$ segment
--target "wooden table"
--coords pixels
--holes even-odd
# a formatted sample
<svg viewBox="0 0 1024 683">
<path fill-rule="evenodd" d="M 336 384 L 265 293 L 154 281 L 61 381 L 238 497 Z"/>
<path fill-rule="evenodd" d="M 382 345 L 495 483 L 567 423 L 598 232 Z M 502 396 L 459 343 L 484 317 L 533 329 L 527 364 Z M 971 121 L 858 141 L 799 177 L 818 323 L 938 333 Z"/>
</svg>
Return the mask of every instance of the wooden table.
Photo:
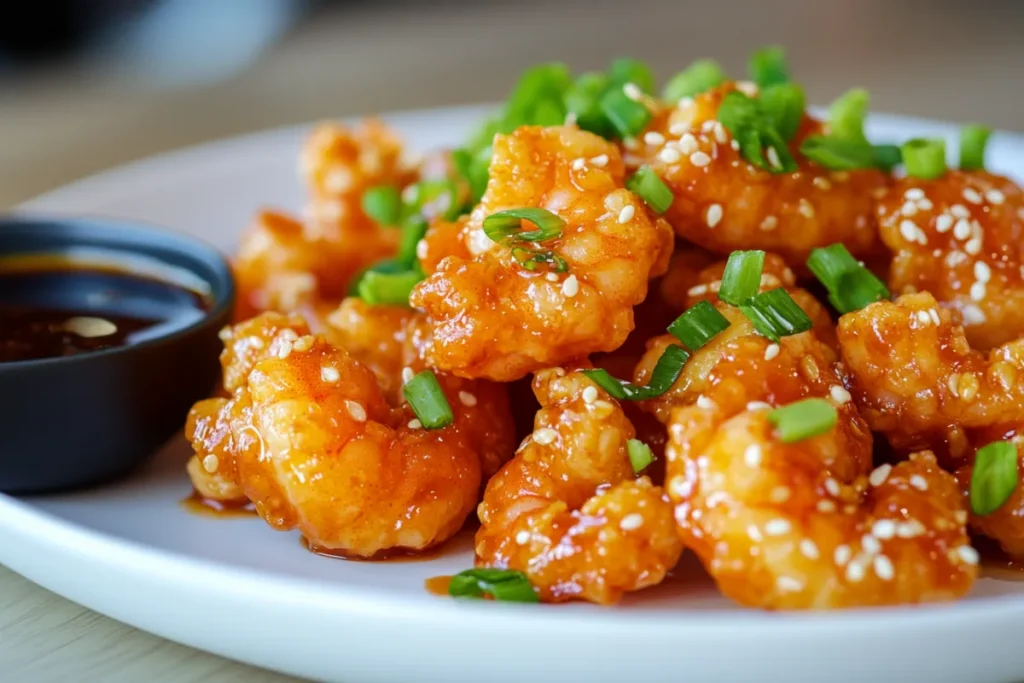
<svg viewBox="0 0 1024 683">
<path fill-rule="evenodd" d="M 648 60 L 664 78 L 699 56 L 714 55 L 733 73 L 741 73 L 749 49 L 772 42 L 787 44 L 796 73 L 814 102 L 825 103 L 853 84 L 870 88 L 876 110 L 964 121 L 981 120 L 1002 128 L 1023 130 L 1024 5 L 1007 2 L 905 2 L 866 0 L 759 2 L 699 2 L 686 0 L 459 2 L 344 2 L 309 18 L 243 73 L 225 83 L 188 89 L 154 90 L 101 71 L 68 70 L 46 73 L 0 88 L 0 207 L 10 206 L 50 188 L 109 166 L 175 147 L 271 126 L 356 113 L 500 99 L 520 69 L 539 60 L 562 59 L 576 68 L 599 68 L 615 55 L 628 54 Z M 167 642 L 83 609 L 0 568 L 0 667 L 4 681 L 136 683 L 294 681 Z"/>
</svg>

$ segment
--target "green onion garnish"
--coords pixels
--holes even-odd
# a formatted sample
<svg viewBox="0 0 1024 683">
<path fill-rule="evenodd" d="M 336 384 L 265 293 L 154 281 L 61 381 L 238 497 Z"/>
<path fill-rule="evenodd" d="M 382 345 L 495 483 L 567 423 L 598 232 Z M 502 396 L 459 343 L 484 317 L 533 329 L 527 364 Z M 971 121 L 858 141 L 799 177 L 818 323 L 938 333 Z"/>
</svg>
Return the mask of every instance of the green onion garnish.
<svg viewBox="0 0 1024 683">
<path fill-rule="evenodd" d="M 739 143 L 742 156 L 749 162 L 772 173 L 784 173 L 794 171 L 798 168 L 790 153 L 785 140 L 762 109 L 759 102 L 737 91 L 731 91 L 724 96 L 716 116 Z"/>
<path fill-rule="evenodd" d="M 941 139 L 925 139 L 917 138 L 902 144 L 902 154 L 908 176 L 924 180 L 937 179 L 947 172 L 945 142 Z"/>
<path fill-rule="evenodd" d="M 842 314 L 858 310 L 869 304 L 889 297 L 890 293 L 885 284 L 853 257 L 843 244 L 837 243 L 827 247 L 813 249 L 807 260 L 807 267 L 827 289 L 830 303 Z"/>
<path fill-rule="evenodd" d="M 727 80 L 727 76 L 719 64 L 713 60 L 703 59 L 694 62 L 686 69 L 672 77 L 664 86 L 662 94 L 663 99 L 674 102 L 685 97 L 691 97 L 707 91 L 721 84 Z"/>
<path fill-rule="evenodd" d="M 755 52 L 751 57 L 748 64 L 748 71 L 751 78 L 759 87 L 763 88 L 773 85 L 790 82 L 789 71 L 787 63 L 785 49 L 780 46 L 770 46 Z"/>
<path fill-rule="evenodd" d="M 976 454 L 969 489 L 969 498 L 972 511 L 978 515 L 987 515 L 996 511 L 1006 502 L 1017 487 L 1019 475 L 1019 462 L 1017 448 L 1011 441 L 998 441 L 987 445 L 979 449 Z"/>
<path fill-rule="evenodd" d="M 408 213 L 418 213 L 428 220 L 438 217 L 448 220 L 454 220 L 463 212 L 458 200 L 458 188 L 452 180 L 426 180 L 414 184 L 412 194 L 414 199 L 404 204 L 404 210 Z"/>
<path fill-rule="evenodd" d="M 370 270 L 365 273 L 358 284 L 358 296 L 370 304 L 395 305 L 408 306 L 409 298 L 411 291 L 423 278 L 423 273 L 414 270 L 392 273 Z"/>
<path fill-rule="evenodd" d="M 693 353 L 704 346 L 715 336 L 729 327 L 730 323 L 709 301 L 702 300 L 686 311 L 668 326 L 667 331 L 678 339 Z"/>
<path fill-rule="evenodd" d="M 652 119 L 652 115 L 644 103 L 632 99 L 619 87 L 612 87 L 602 98 L 600 104 L 601 110 L 610 122 L 620 137 L 624 138 L 633 137 L 640 133 Z"/>
<path fill-rule="evenodd" d="M 855 88 L 849 90 L 833 102 L 829 109 L 828 117 L 829 129 L 829 136 L 852 142 L 868 145 L 868 141 L 864 133 L 864 125 L 870 100 L 868 92 L 863 89 Z"/>
<path fill-rule="evenodd" d="M 412 215 L 405 220 L 402 226 L 401 238 L 397 255 L 395 260 L 405 268 L 410 269 L 418 263 L 417 248 L 419 242 L 425 235 L 429 224 L 422 216 Z"/>
<path fill-rule="evenodd" d="M 809 136 L 801 142 L 800 152 L 807 158 L 830 170 L 853 170 L 871 168 L 876 166 L 875 150 L 870 144 L 857 142 L 837 137 L 827 136 Z"/>
<path fill-rule="evenodd" d="M 654 461 L 654 456 L 650 447 L 642 441 L 634 438 L 627 441 L 627 449 L 632 468 L 635 474 L 639 474 Z"/>
<path fill-rule="evenodd" d="M 601 100 L 609 86 L 609 79 L 605 74 L 597 72 L 591 72 L 580 75 L 565 94 L 564 99 L 567 111 L 575 115 L 576 123 L 579 128 L 607 138 L 613 137 L 615 133 L 614 129 L 601 108 Z"/>
<path fill-rule="evenodd" d="M 761 93 L 760 99 L 762 109 L 782 138 L 788 141 L 792 139 L 798 130 L 805 110 L 806 100 L 803 88 L 793 83 L 782 83 L 766 87 Z"/>
<path fill-rule="evenodd" d="M 834 427 L 837 421 L 837 412 L 831 403 L 824 399 L 818 398 L 809 398 L 775 409 L 768 413 L 767 418 L 776 429 L 780 441 L 784 443 L 793 443 L 825 433 Z"/>
<path fill-rule="evenodd" d="M 531 271 L 535 270 L 538 264 L 550 264 L 553 272 L 559 273 L 568 271 L 568 263 L 561 257 L 552 251 L 541 250 L 537 250 L 522 246 L 516 245 L 511 248 L 511 253 L 514 259 L 525 269 Z"/>
<path fill-rule="evenodd" d="M 900 146 L 889 144 L 873 145 L 876 167 L 887 173 L 897 166 L 902 163 L 902 152 Z"/>
<path fill-rule="evenodd" d="M 518 571 L 488 568 L 474 568 L 462 572 L 452 577 L 449 587 L 449 595 L 453 597 L 481 599 L 489 596 L 498 601 L 532 603 L 539 603 L 539 598 L 525 574 Z"/>
<path fill-rule="evenodd" d="M 969 125 L 961 128 L 959 149 L 960 155 L 959 168 L 966 171 L 979 170 L 985 170 L 985 153 L 988 140 L 992 129 L 979 125 Z"/>
<path fill-rule="evenodd" d="M 387 259 L 378 262 L 361 271 L 352 281 L 349 287 L 348 296 L 357 297 L 362 298 L 359 288 L 363 280 L 367 274 L 372 272 L 390 274 L 403 273 L 409 270 L 409 266 L 399 262 L 397 259 Z"/>
<path fill-rule="evenodd" d="M 399 223 L 401 204 L 400 192 L 397 187 L 390 185 L 382 185 L 367 189 L 363 194 L 361 200 L 361 205 L 364 213 L 380 225 L 385 226 L 394 226 Z"/>
<path fill-rule="evenodd" d="M 812 328 L 812 321 L 800 307 L 783 288 L 777 288 L 756 295 L 741 304 L 740 309 L 762 335 L 776 342 L 782 337 L 802 333 Z"/>
<path fill-rule="evenodd" d="M 758 250 L 749 251 L 735 251 L 730 254 L 723 274 L 720 288 L 718 294 L 719 299 L 734 306 L 738 306 L 755 296 L 759 291 L 761 278 L 766 252 Z"/>
<path fill-rule="evenodd" d="M 672 345 L 667 347 L 657 362 L 648 385 L 640 386 L 618 380 L 603 369 L 596 369 L 584 370 L 583 373 L 596 383 L 615 399 L 635 401 L 646 400 L 662 395 L 669 390 L 679 376 L 686 361 L 690 354 L 681 347 Z"/>
<path fill-rule="evenodd" d="M 522 242 L 540 242 L 556 238 L 560 236 L 565 225 L 565 221 L 554 213 L 543 208 L 531 207 L 524 207 L 505 210 L 490 215 L 485 218 L 482 225 L 485 234 L 492 240 L 499 243 L 509 238 Z M 523 220 L 527 220 L 537 226 L 537 230 L 521 231 Z"/>
<path fill-rule="evenodd" d="M 663 214 L 673 204 L 674 196 L 671 190 L 657 175 L 650 167 L 645 165 L 640 167 L 626 182 L 626 188 L 638 195 L 651 208 L 659 214 Z"/>
<path fill-rule="evenodd" d="M 468 149 L 457 149 L 452 152 L 452 160 L 457 170 L 468 183 L 471 191 L 471 203 L 478 203 L 484 194 L 489 178 L 489 169 L 492 153 L 491 145 L 487 145 L 474 154 Z"/>
<path fill-rule="evenodd" d="M 521 76 L 506 104 L 500 132 L 510 132 L 523 125 L 529 125 L 535 123 L 534 114 L 541 102 L 548 107 L 553 106 L 561 108 L 562 96 L 571 84 L 571 73 L 567 66 L 561 63 L 546 63 L 527 69 Z M 565 113 L 563 108 L 557 122 L 564 119 Z"/>
<path fill-rule="evenodd" d="M 655 81 L 652 69 L 646 64 L 638 60 L 629 58 L 620 58 L 613 61 L 609 69 L 609 76 L 612 83 L 620 86 L 629 83 L 633 83 L 645 93 L 650 93 L 654 91 Z"/>
<path fill-rule="evenodd" d="M 425 429 L 437 429 L 445 427 L 451 424 L 454 418 L 450 405 L 433 372 L 429 370 L 424 370 L 403 386 L 403 394 L 415 414 Z"/>
</svg>

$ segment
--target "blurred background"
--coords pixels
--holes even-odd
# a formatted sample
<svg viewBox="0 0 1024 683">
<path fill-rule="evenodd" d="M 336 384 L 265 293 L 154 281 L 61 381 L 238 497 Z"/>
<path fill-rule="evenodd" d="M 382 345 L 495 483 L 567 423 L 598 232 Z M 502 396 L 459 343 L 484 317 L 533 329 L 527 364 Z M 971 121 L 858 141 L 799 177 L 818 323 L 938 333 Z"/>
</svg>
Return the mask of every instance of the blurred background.
<svg viewBox="0 0 1024 683">
<path fill-rule="evenodd" d="M 0 12 L 0 209 L 97 170 L 175 147 L 272 126 L 361 113 L 501 99 L 523 66 L 557 58 L 577 69 L 602 68 L 616 55 L 646 59 L 664 79 L 700 56 L 714 56 L 731 72 L 741 74 L 750 49 L 770 43 L 786 44 L 796 76 L 806 87 L 811 101 L 822 105 L 853 84 L 870 88 L 875 110 L 962 121 L 979 120 L 1004 129 L 1024 131 L 1024 3 L 1013 0 L 491 0 L 42 0 L 7 1 Z"/>
</svg>

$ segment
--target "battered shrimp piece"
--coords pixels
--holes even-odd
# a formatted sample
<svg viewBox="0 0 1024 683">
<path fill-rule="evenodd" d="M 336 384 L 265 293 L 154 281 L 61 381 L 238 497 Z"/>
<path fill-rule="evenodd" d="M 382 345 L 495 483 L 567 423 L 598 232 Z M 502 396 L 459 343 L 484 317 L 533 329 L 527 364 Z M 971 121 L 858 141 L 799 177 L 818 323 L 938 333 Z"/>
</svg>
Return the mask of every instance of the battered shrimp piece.
<svg viewBox="0 0 1024 683">
<path fill-rule="evenodd" d="M 238 417 L 237 404 L 225 398 L 213 398 L 197 402 L 190 410 L 185 427 L 185 434 L 195 452 L 188 462 L 186 468 L 194 489 L 202 498 L 232 504 L 241 504 L 247 500 L 238 482 L 235 455 L 235 446 L 232 439 L 231 420 Z"/>
<path fill-rule="evenodd" d="M 679 236 L 723 256 L 736 249 L 762 249 L 780 254 L 789 264 L 803 264 L 811 249 L 841 241 L 854 255 L 865 256 L 878 248 L 877 227 L 874 220 L 872 192 L 885 186 L 886 176 L 875 169 L 836 173 L 815 165 L 798 153 L 800 144 L 806 136 L 821 133 L 824 125 L 806 115 L 789 148 L 800 169 L 794 173 L 772 174 L 747 162 L 735 147 L 728 131 L 715 119 L 723 97 L 738 87 L 730 83 L 683 101 L 677 107 L 658 114 L 646 133 L 638 138 L 641 146 L 634 152 L 642 163 L 649 164 L 675 194 L 675 201 L 665 215 Z"/>
<path fill-rule="evenodd" d="M 472 258 L 448 255 L 412 293 L 411 304 L 424 310 L 432 323 L 432 336 L 426 354 L 431 366 L 466 377 L 510 381 L 536 370 L 619 347 L 633 327 L 633 307 L 646 298 L 649 279 L 665 271 L 673 242 L 669 225 L 649 214 L 642 200 L 623 187 L 625 170 L 616 147 L 595 135 L 569 127 L 523 127 L 508 135 L 496 135 L 490 182 L 484 197 L 465 223 L 465 241 Z M 565 260 L 569 271 L 559 274 L 544 266 L 529 271 L 514 259 L 510 246 L 493 243 L 482 231 L 483 218 L 499 210 L 540 206 L 560 216 L 566 223 L 561 236 L 541 244 Z"/>
<path fill-rule="evenodd" d="M 298 338 L 310 332 L 309 326 L 301 316 L 293 314 L 289 315 L 273 312 L 267 312 L 220 330 L 219 336 L 224 345 L 220 358 L 223 388 L 230 394 L 244 385 L 250 372 L 256 363 L 264 358 L 277 355 Z"/>
<path fill-rule="evenodd" d="M 249 375 L 247 389 L 253 403 L 248 426 L 259 436 L 259 449 L 237 453 L 239 480 L 245 493 L 268 523 L 281 530 L 297 527 L 313 549 L 368 559 L 392 552 L 422 550 L 443 542 L 457 531 L 475 506 L 480 485 L 480 462 L 477 454 L 458 429 L 464 416 L 458 405 L 452 406 L 457 422 L 440 430 L 426 430 L 419 426 L 410 410 L 394 410 L 388 406 L 372 372 L 321 337 L 305 336 L 294 342 L 290 354 L 260 360 Z"/>
<path fill-rule="evenodd" d="M 524 571 L 544 601 L 557 602 L 580 599 L 603 604 L 615 603 L 624 593 L 658 584 L 677 561 L 682 548 L 675 532 L 671 507 L 663 491 L 644 477 L 634 476 L 627 452 L 627 442 L 635 432 L 617 404 L 579 371 L 567 373 L 556 367 L 536 374 L 533 388 L 543 408 L 537 414 L 534 433 L 524 441 L 515 457 L 490 482 L 478 511 L 482 525 L 476 537 L 477 565 Z"/>
<path fill-rule="evenodd" d="M 415 311 L 407 307 L 369 304 L 358 298 L 350 297 L 343 300 L 339 306 L 327 316 L 328 327 L 325 334 L 331 342 L 344 349 L 355 359 L 372 370 L 387 401 L 392 405 L 398 405 L 401 401 L 402 369 L 407 366 L 405 354 L 408 326 L 416 315 Z"/>
<path fill-rule="evenodd" d="M 954 312 L 941 308 L 930 293 L 904 294 L 893 302 L 877 302 L 841 318 L 838 329 L 842 357 L 851 375 L 850 390 L 872 429 L 884 433 L 895 448 L 905 452 L 927 446 L 957 461 L 970 454 L 970 440 L 964 430 L 1010 424 L 1024 424 L 1024 341 L 1014 341 L 984 353 L 972 349 Z"/>
<path fill-rule="evenodd" d="M 967 339 L 974 347 L 985 350 L 1021 337 L 1024 331 L 1024 191 L 1009 179 L 982 171 L 966 172 L 951 170 L 939 179 L 927 180 L 908 177 L 896 182 L 876 204 L 882 241 L 894 252 L 888 280 L 891 291 L 898 294 L 928 290 L 941 304 L 960 311 Z"/>
<path fill-rule="evenodd" d="M 1003 505 L 992 513 L 985 515 L 970 514 L 970 526 L 973 531 L 995 540 L 1006 554 L 1014 560 L 1024 559 L 1024 487 L 1018 485 Z M 1011 441 L 1016 445 L 1018 457 L 1018 467 L 1024 472 L 1024 424 L 1012 427 L 998 426 L 969 432 L 969 439 L 976 448 L 998 441 Z M 976 450 L 972 450 L 968 463 L 956 470 L 955 475 L 963 492 L 965 505 L 968 505 L 970 483 L 974 467 L 973 461 Z"/>
<path fill-rule="evenodd" d="M 978 559 L 965 530 L 967 517 L 955 479 L 939 467 L 931 452 L 917 453 L 895 467 L 884 465 L 869 473 L 870 437 L 854 448 L 835 430 L 789 445 L 778 440 L 764 410 L 746 411 L 727 419 L 719 410 L 691 406 L 674 411 L 666 450 L 668 488 L 685 545 L 694 550 L 723 593 L 740 604 L 768 609 L 824 609 L 951 600 L 966 595 L 976 576 Z"/>
</svg>

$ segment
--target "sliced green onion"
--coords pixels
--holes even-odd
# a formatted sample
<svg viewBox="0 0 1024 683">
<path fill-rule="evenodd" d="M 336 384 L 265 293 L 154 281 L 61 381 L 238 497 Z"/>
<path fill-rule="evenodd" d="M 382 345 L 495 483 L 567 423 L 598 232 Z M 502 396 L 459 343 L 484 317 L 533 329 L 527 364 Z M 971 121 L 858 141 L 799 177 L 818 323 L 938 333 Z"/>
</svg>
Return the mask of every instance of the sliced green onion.
<svg viewBox="0 0 1024 683">
<path fill-rule="evenodd" d="M 717 115 L 718 120 L 726 127 L 739 144 L 741 153 L 747 161 L 772 173 L 786 173 L 794 171 L 798 168 L 789 151 L 786 141 L 776 129 L 757 101 L 738 91 L 731 91 L 723 97 Z M 767 154 L 763 153 L 764 148 L 769 150 Z"/>
<path fill-rule="evenodd" d="M 405 208 L 407 212 L 420 214 L 428 220 L 438 217 L 448 220 L 454 220 L 463 212 L 463 208 L 458 199 L 458 188 L 452 180 L 436 180 L 422 181 L 411 186 L 414 199 L 406 203 Z"/>
<path fill-rule="evenodd" d="M 358 285 L 358 296 L 370 304 L 395 305 L 408 306 L 411 291 L 423 278 L 423 273 L 411 270 L 395 273 L 389 273 L 371 270 L 365 273 Z"/>
<path fill-rule="evenodd" d="M 662 94 L 663 99 L 674 102 L 685 97 L 692 97 L 718 86 L 727 80 L 727 75 L 718 63 L 710 59 L 702 59 L 694 62 L 686 69 L 672 77 L 664 86 Z"/>
<path fill-rule="evenodd" d="M 837 243 L 827 247 L 813 249 L 807 260 L 808 268 L 826 288 L 831 304 L 842 314 L 858 310 L 872 303 L 892 296 L 884 283 L 853 257 L 843 244 Z"/>
<path fill-rule="evenodd" d="M 488 568 L 473 568 L 453 576 L 449 585 L 449 595 L 458 598 L 484 599 L 488 595 L 497 601 L 533 603 L 539 602 L 539 598 L 525 574 L 518 571 Z"/>
<path fill-rule="evenodd" d="M 575 115 L 578 128 L 597 134 L 607 139 L 614 136 L 615 130 L 601 108 L 601 100 L 609 86 L 609 79 L 605 74 L 597 72 L 581 74 L 565 93 L 564 100 L 568 112 Z"/>
<path fill-rule="evenodd" d="M 829 291 L 835 290 L 838 285 L 840 277 L 845 274 L 863 268 L 842 243 L 837 243 L 826 247 L 816 248 L 812 250 L 806 262 L 807 267 Z"/>
<path fill-rule="evenodd" d="M 415 414 L 426 429 L 437 429 L 445 427 L 451 424 L 454 418 L 450 405 L 433 372 L 429 370 L 424 370 L 403 386 L 403 394 Z"/>
<path fill-rule="evenodd" d="M 671 190 L 657 175 L 651 167 L 645 165 L 640 167 L 626 182 L 626 187 L 637 195 L 652 209 L 659 214 L 664 214 L 674 201 L 674 195 Z"/>
<path fill-rule="evenodd" d="M 646 400 L 662 395 L 669 390 L 679 376 L 686 361 L 690 354 L 681 347 L 672 345 L 667 347 L 657 362 L 648 385 L 640 386 L 618 380 L 603 369 L 596 369 L 584 370 L 583 373 L 596 383 L 615 399 L 635 401 Z"/>
<path fill-rule="evenodd" d="M 511 252 L 514 259 L 525 269 L 531 271 L 535 270 L 538 264 L 550 264 L 554 272 L 559 273 L 568 271 L 568 263 L 561 257 L 552 251 L 536 250 L 518 245 L 512 247 Z"/>
<path fill-rule="evenodd" d="M 482 225 L 485 234 L 492 240 L 499 243 L 509 238 L 524 242 L 540 242 L 556 238 L 560 236 L 565 225 L 565 221 L 554 213 L 545 209 L 536 207 L 524 207 L 505 210 L 490 215 L 485 218 Z M 537 226 L 537 230 L 521 231 L 523 220 L 527 220 Z"/>
<path fill-rule="evenodd" d="M 776 430 L 780 441 L 784 443 L 793 443 L 825 433 L 834 427 L 837 421 L 837 411 L 829 401 L 819 398 L 808 398 L 776 409 L 768 413 L 767 418 Z"/>
<path fill-rule="evenodd" d="M 467 148 L 459 149 L 452 151 L 452 160 L 457 170 L 470 186 L 471 196 L 471 204 L 477 204 L 484 194 L 489 178 L 489 169 L 492 153 L 492 147 L 488 145 L 473 153 Z"/>
<path fill-rule="evenodd" d="M 362 298 L 359 288 L 363 280 L 369 272 L 373 272 L 389 274 L 402 273 L 410 269 L 408 266 L 402 263 L 397 259 L 386 259 L 378 262 L 365 269 L 356 276 L 352 281 L 349 287 L 348 294 L 350 296 Z"/>
<path fill-rule="evenodd" d="M 935 179 L 943 176 L 947 172 L 945 142 L 941 139 L 925 139 L 917 138 L 904 143 L 902 147 L 902 154 L 908 176 L 925 180 Z"/>
<path fill-rule="evenodd" d="M 756 295 L 739 305 L 740 309 L 762 335 L 776 342 L 782 337 L 802 333 L 812 328 L 812 321 L 800 307 L 783 288 L 777 288 Z"/>
<path fill-rule="evenodd" d="M 873 145 L 876 167 L 883 171 L 888 173 L 895 167 L 902 163 L 902 152 L 899 146 L 888 144 Z"/>
<path fill-rule="evenodd" d="M 419 242 L 425 236 L 429 223 L 420 215 L 411 215 L 403 222 L 400 242 L 396 261 L 408 270 L 418 263 L 417 249 Z"/>
<path fill-rule="evenodd" d="M 991 133 L 991 128 L 979 125 L 969 125 L 961 128 L 959 149 L 960 157 L 959 166 L 960 170 L 985 170 L 985 154 L 987 143 Z"/>
<path fill-rule="evenodd" d="M 613 61 L 609 69 L 609 76 L 612 83 L 620 86 L 629 83 L 633 83 L 645 93 L 650 93 L 654 91 L 655 81 L 652 69 L 646 64 L 638 60 L 630 58 L 620 58 Z"/>
<path fill-rule="evenodd" d="M 521 76 L 506 104 L 501 132 L 509 132 L 521 126 L 535 124 L 535 113 L 542 102 L 545 107 L 561 107 L 563 93 L 569 88 L 572 82 L 570 71 L 566 65 L 561 63 L 546 63 L 527 69 Z M 564 120 L 565 113 L 563 108 L 557 122 Z"/>
<path fill-rule="evenodd" d="M 651 448 L 645 443 L 638 439 L 630 439 L 627 443 L 627 448 L 628 454 L 634 473 L 638 474 L 651 464 L 655 459 Z"/>
<path fill-rule="evenodd" d="M 718 294 L 719 299 L 734 306 L 738 306 L 755 296 L 759 291 L 761 278 L 766 252 L 758 250 L 749 251 L 735 251 L 730 254 L 723 274 L 720 288 Z"/>
<path fill-rule="evenodd" d="M 792 139 L 798 130 L 802 121 L 806 105 L 806 100 L 803 88 L 793 83 L 781 83 L 764 88 L 761 93 L 760 99 L 762 109 L 782 138 L 788 141 Z"/>
<path fill-rule="evenodd" d="M 392 185 L 383 185 L 366 189 L 361 198 L 361 205 L 364 213 L 380 225 L 385 226 L 394 226 L 399 223 L 401 204 L 401 199 L 399 189 Z"/>
<path fill-rule="evenodd" d="M 789 82 L 790 78 L 785 49 L 780 46 L 770 46 L 755 52 L 751 57 L 748 64 L 748 71 L 751 78 L 759 87 L 764 88 L 772 85 Z"/>
<path fill-rule="evenodd" d="M 808 159 L 830 170 L 853 170 L 871 168 L 876 166 L 875 150 L 871 145 L 831 136 L 809 136 L 800 144 L 800 152 Z"/>
<path fill-rule="evenodd" d="M 603 96 L 600 103 L 601 109 L 620 137 L 624 138 L 633 137 L 640 133 L 652 119 L 652 115 L 644 103 L 631 99 L 620 87 L 614 87 Z"/>
<path fill-rule="evenodd" d="M 709 301 L 702 300 L 686 311 L 668 326 L 667 331 L 678 339 L 693 353 L 705 345 L 715 336 L 729 327 L 730 323 Z"/>
<path fill-rule="evenodd" d="M 854 143 L 869 144 L 864 132 L 864 125 L 870 100 L 868 92 L 863 89 L 855 88 L 849 90 L 832 103 L 829 109 L 828 117 L 829 127 L 829 136 Z"/>
<path fill-rule="evenodd" d="M 987 515 L 993 513 L 1005 504 L 1018 485 L 1019 473 L 1019 460 L 1016 446 L 1010 441 L 998 441 L 987 445 L 979 449 L 976 454 L 969 489 L 969 498 L 972 511 L 978 515 Z"/>
</svg>

